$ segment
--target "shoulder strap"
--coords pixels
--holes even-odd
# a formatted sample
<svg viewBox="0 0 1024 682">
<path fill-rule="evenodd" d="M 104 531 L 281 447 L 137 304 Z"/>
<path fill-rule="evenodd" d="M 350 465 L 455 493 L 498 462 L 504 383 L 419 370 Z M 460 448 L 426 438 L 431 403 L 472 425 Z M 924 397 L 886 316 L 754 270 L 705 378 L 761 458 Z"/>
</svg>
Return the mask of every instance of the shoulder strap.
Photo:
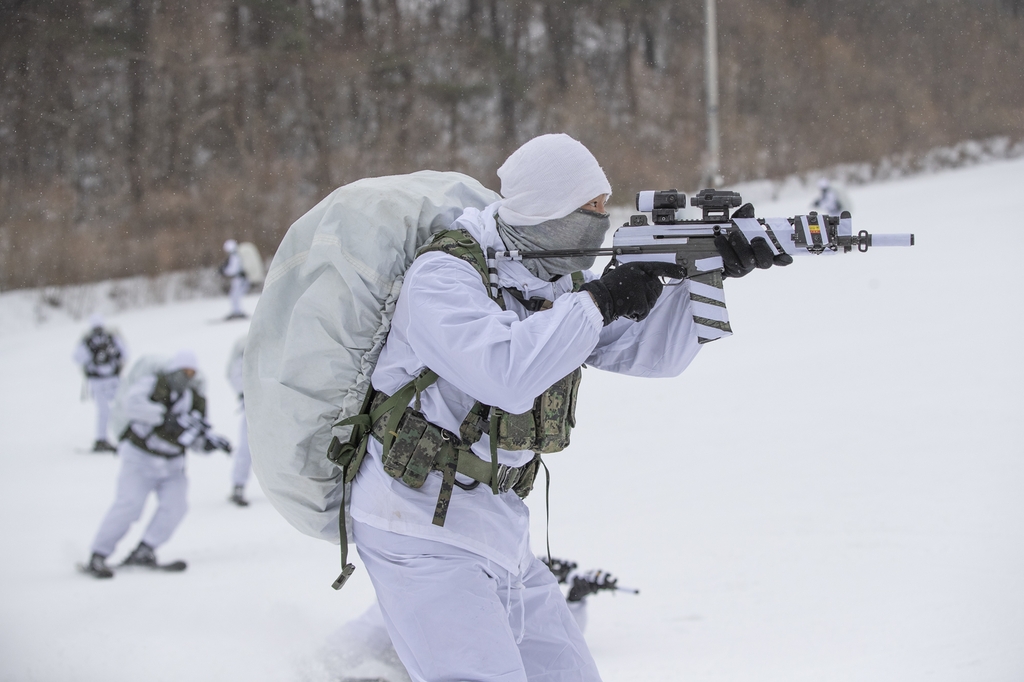
<svg viewBox="0 0 1024 682">
<path fill-rule="evenodd" d="M 418 375 L 375 409 L 371 410 L 372 398 L 374 394 L 372 387 L 368 390 L 360 413 L 338 422 L 333 426 L 348 425 L 353 427 L 348 444 L 342 444 L 335 435 L 328 449 L 328 458 L 342 467 L 341 502 L 339 508 L 339 529 L 342 572 L 332 585 L 335 590 L 340 590 L 354 572 L 354 565 L 348 562 L 348 543 L 345 520 L 346 487 L 354 479 L 366 453 L 367 441 L 375 421 L 391 410 L 383 443 L 383 453 L 385 457 L 393 443 L 399 420 L 411 400 L 415 399 L 416 410 L 420 409 L 420 393 L 437 380 L 438 374 L 426 368 Z"/>
<path fill-rule="evenodd" d="M 496 266 L 488 259 L 479 243 L 475 240 L 469 232 L 463 229 L 453 229 L 436 233 L 430 242 L 421 247 L 416 253 L 416 258 L 426 253 L 438 251 L 446 253 L 469 263 L 481 276 L 484 286 L 491 298 L 497 302 L 504 310 L 505 307 L 501 292 L 497 286 L 497 275 Z"/>
<path fill-rule="evenodd" d="M 157 380 L 153 391 L 149 397 L 151 401 L 170 406 L 171 396 L 171 387 L 167 380 L 166 374 L 162 372 L 156 373 Z"/>
</svg>

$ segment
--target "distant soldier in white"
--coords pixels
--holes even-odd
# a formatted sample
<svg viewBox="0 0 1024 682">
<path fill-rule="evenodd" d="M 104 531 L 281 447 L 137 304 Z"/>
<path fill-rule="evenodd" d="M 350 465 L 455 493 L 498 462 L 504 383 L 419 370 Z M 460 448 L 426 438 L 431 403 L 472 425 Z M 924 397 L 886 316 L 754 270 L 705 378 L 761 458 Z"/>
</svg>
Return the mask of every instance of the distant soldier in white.
<svg viewBox="0 0 1024 682">
<path fill-rule="evenodd" d="M 845 208 L 839 194 L 827 179 L 821 178 L 818 184 L 820 192 L 819 196 L 812 203 L 813 207 L 828 215 L 838 216 Z"/>
<path fill-rule="evenodd" d="M 232 493 L 229 500 L 240 507 L 248 506 L 249 502 L 244 498 L 244 490 L 251 473 L 251 458 L 248 442 L 243 390 L 243 359 L 247 335 L 243 335 L 235 343 L 232 349 L 227 368 L 227 377 L 238 396 L 241 415 L 239 441 L 233 453 L 232 482 Z"/>
<path fill-rule="evenodd" d="M 116 330 L 104 326 L 103 318 L 97 313 L 90 317 L 88 330 L 77 345 L 73 353 L 73 361 L 82 367 L 86 380 L 89 394 L 96 403 L 96 436 L 93 448 L 93 452 L 115 452 L 116 448 L 107 440 L 110 405 L 118 388 L 120 372 L 127 357 L 127 347 Z"/>
<path fill-rule="evenodd" d="M 224 242 L 223 248 L 227 256 L 225 261 L 220 268 L 220 273 L 231 281 L 229 291 L 231 310 L 226 319 L 230 320 L 248 317 L 241 308 L 242 297 L 248 292 L 250 284 L 245 272 L 242 259 L 238 249 L 238 243 L 233 239 L 229 239 Z"/>
<path fill-rule="evenodd" d="M 206 406 L 203 382 L 194 353 L 182 349 L 169 361 L 148 356 L 138 359 L 115 400 L 114 422 L 125 424 L 118 448 L 121 464 L 114 502 L 102 522 L 93 543 L 91 559 L 80 569 L 98 578 L 112 578 L 113 572 L 105 562 L 132 524 L 140 518 L 148 495 L 156 492 L 158 506 L 138 545 L 121 565 L 172 571 L 185 570 L 186 562 L 158 563 L 154 550 L 168 540 L 185 515 L 187 508 L 186 448 L 206 452 L 218 449 L 230 452 L 230 445 L 224 438 L 213 433 L 205 420 Z"/>
</svg>

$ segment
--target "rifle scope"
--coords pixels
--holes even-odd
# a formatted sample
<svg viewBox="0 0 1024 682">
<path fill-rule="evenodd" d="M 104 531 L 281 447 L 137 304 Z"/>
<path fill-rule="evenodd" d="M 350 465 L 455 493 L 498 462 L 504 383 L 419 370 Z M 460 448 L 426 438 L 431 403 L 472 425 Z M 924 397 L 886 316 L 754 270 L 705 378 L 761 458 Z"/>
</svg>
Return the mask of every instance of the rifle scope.
<svg viewBox="0 0 1024 682">
<path fill-rule="evenodd" d="M 691 197 L 690 206 L 702 208 L 704 221 L 729 219 L 729 209 L 739 207 L 742 203 L 742 199 L 739 193 L 730 191 L 723 191 L 712 189 L 705 189 Z"/>
<path fill-rule="evenodd" d="M 669 209 L 673 210 L 681 209 L 686 207 L 686 195 L 675 189 L 669 190 L 653 191 L 649 190 L 638 192 L 636 196 L 636 207 L 638 211 L 645 212 L 651 212 L 657 209 Z"/>
</svg>

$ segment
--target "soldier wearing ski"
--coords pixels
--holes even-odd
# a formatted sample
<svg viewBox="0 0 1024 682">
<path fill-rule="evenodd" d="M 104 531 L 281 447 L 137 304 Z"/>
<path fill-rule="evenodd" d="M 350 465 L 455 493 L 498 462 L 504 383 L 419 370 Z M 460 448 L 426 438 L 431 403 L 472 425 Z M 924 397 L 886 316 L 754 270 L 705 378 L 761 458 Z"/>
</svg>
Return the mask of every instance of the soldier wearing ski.
<svg viewBox="0 0 1024 682">
<path fill-rule="evenodd" d="M 127 383 L 118 394 L 115 406 L 115 420 L 126 424 L 120 436 L 118 451 L 121 463 L 114 502 L 102 521 L 92 544 L 92 555 L 83 570 L 98 578 L 112 578 L 113 572 L 105 561 L 135 521 L 141 516 L 147 498 L 151 492 L 157 495 L 157 508 L 138 545 L 121 565 L 167 570 L 185 570 L 184 562 L 161 564 L 156 559 L 155 550 L 168 540 L 183 518 L 187 509 L 187 480 L 185 466 L 185 449 L 207 452 L 218 449 L 230 452 L 230 445 L 224 438 L 212 433 L 206 420 L 206 400 L 195 354 L 183 349 L 168 362 L 148 357 L 140 358 L 129 374 Z"/>
<path fill-rule="evenodd" d="M 219 269 L 220 273 L 229 280 L 229 296 L 231 309 L 226 319 L 237 319 L 246 317 L 241 305 L 242 297 L 248 292 L 250 284 L 245 272 L 237 241 L 233 239 L 229 239 L 224 242 L 223 249 L 226 254 L 226 259 Z"/>
<path fill-rule="evenodd" d="M 110 405 L 118 388 L 120 372 L 127 358 L 127 348 L 123 340 L 115 330 L 104 326 L 103 318 L 96 313 L 89 319 L 89 329 L 76 346 L 73 353 L 73 361 L 83 369 L 89 394 L 96 404 L 95 440 L 92 450 L 96 452 L 113 452 L 117 449 L 108 440 L 108 425 Z"/>
<path fill-rule="evenodd" d="M 610 224 L 604 205 L 612 190 L 600 165 L 583 145 L 566 135 L 543 135 L 524 144 L 498 170 L 503 198 L 483 209 L 467 208 L 451 227 L 425 246 L 407 271 L 386 342 L 371 378 L 375 394 L 363 416 L 348 420 L 363 429 L 351 499 L 353 538 L 371 579 L 394 645 L 413 679 L 601 679 L 552 572 L 530 552 L 529 512 L 522 500 L 531 490 L 543 455 L 566 448 L 575 419 L 576 397 L 584 366 L 643 377 L 672 377 L 684 371 L 699 349 L 694 309 L 703 304 L 691 297 L 689 281 L 664 289 L 660 277 L 682 276 L 677 266 L 665 263 L 627 263 L 599 277 L 589 271 L 594 257 L 555 256 L 524 261 L 489 259 L 494 250 L 559 251 L 600 247 Z M 756 258 L 743 236 L 723 245 L 723 258 L 748 273 Z"/>
</svg>

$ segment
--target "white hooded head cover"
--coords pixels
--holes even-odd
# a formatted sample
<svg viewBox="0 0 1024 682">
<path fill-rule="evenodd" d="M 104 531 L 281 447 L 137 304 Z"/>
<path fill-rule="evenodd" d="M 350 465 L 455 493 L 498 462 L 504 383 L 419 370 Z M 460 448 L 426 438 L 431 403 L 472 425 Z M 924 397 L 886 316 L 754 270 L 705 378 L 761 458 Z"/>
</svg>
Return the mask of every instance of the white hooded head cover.
<svg viewBox="0 0 1024 682">
<path fill-rule="evenodd" d="M 90 329 L 98 328 L 102 327 L 104 323 L 104 319 L 101 315 L 97 313 L 93 313 L 89 318 L 88 323 Z"/>
<path fill-rule="evenodd" d="M 599 195 L 611 195 L 611 189 L 608 179 L 597 160 L 583 144 L 566 134 L 545 134 L 532 139 L 513 152 L 497 171 L 501 184 L 502 200 L 498 209 L 499 216 L 506 224 L 514 226 L 532 226 L 546 221 L 565 217 Z"/>
<path fill-rule="evenodd" d="M 229 239 L 224 242 L 223 246 L 223 250 L 227 253 L 232 253 L 237 250 L 237 241 L 233 239 Z"/>
<path fill-rule="evenodd" d="M 165 368 L 166 372 L 173 372 L 184 369 L 198 370 L 198 364 L 196 354 L 192 351 L 187 349 L 183 349 L 178 351 Z"/>
</svg>

